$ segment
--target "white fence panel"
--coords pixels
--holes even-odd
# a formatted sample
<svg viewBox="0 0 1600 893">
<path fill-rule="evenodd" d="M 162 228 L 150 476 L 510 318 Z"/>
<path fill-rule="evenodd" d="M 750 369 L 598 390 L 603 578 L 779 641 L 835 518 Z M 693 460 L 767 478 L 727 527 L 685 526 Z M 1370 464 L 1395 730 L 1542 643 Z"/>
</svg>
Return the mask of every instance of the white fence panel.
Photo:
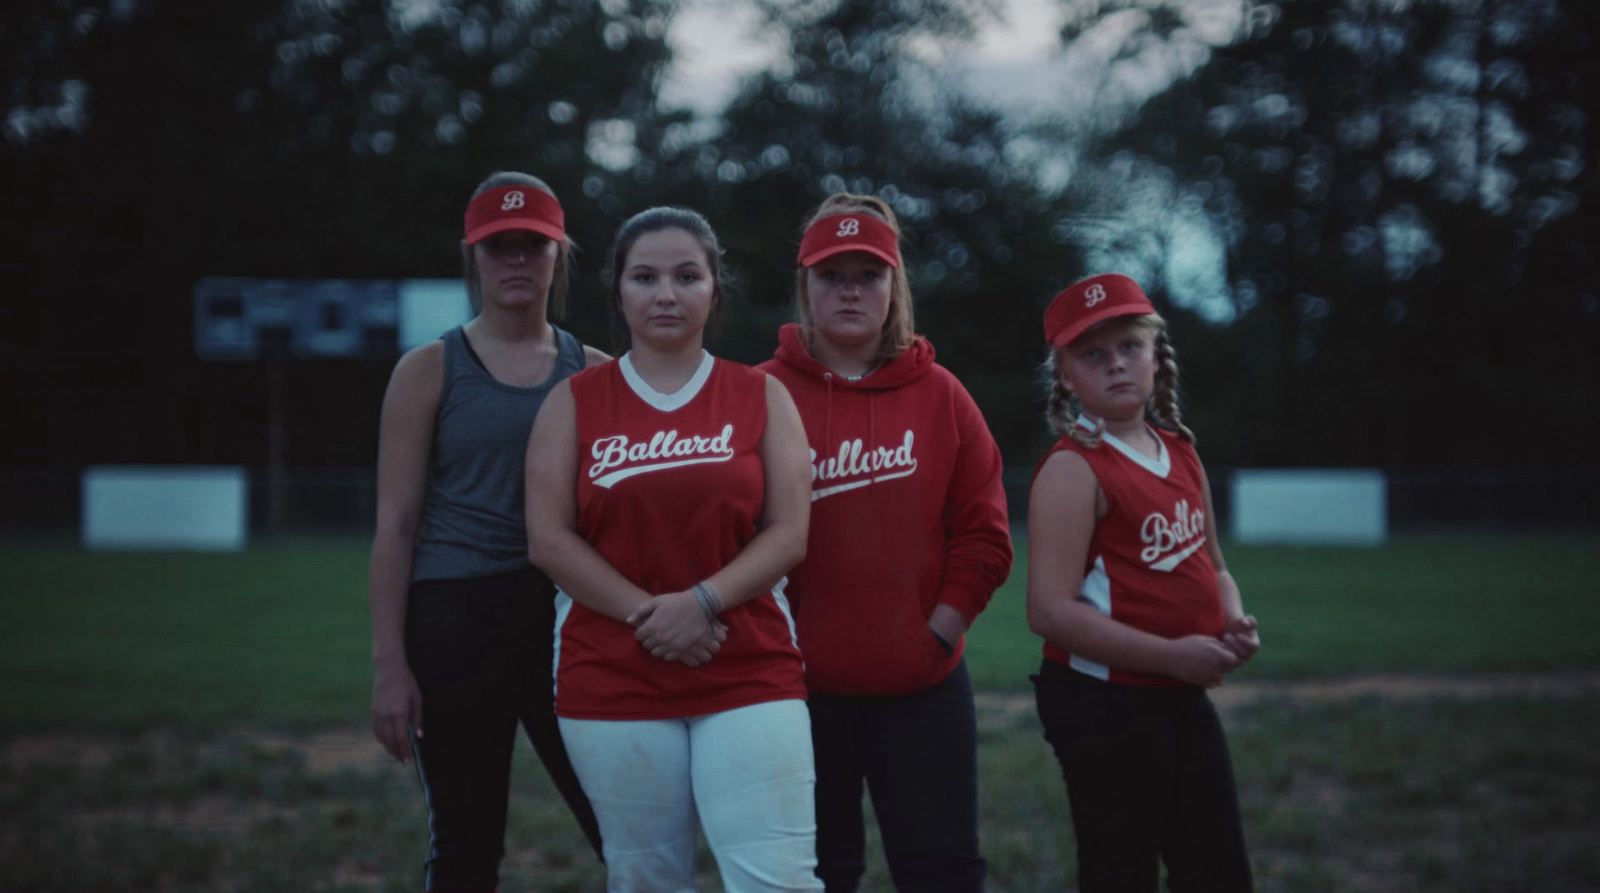
<svg viewBox="0 0 1600 893">
<path fill-rule="evenodd" d="M 1357 545 L 1382 545 L 1387 539 L 1387 479 L 1381 471 L 1374 469 L 1235 470 L 1231 479 L 1232 534 L 1238 542 Z"/>
<path fill-rule="evenodd" d="M 82 532 L 84 544 L 91 549 L 236 551 L 244 548 L 248 538 L 248 476 L 243 467 L 97 466 L 85 469 L 82 481 Z"/>
</svg>

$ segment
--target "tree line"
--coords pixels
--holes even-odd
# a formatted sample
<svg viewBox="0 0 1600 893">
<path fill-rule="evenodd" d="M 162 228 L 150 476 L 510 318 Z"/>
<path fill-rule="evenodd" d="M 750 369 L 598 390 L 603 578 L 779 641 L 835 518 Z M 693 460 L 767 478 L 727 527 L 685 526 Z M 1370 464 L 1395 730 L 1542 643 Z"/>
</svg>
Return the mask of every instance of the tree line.
<svg viewBox="0 0 1600 893">
<path fill-rule="evenodd" d="M 1183 369 L 1188 418 L 1215 464 L 1395 465 L 1458 462 L 1587 463 L 1596 405 L 1595 78 L 1582 59 L 1597 27 L 1592 3 L 1512 0 L 1247 4 L 1253 23 L 1150 99 L 1122 107 L 1108 91 L 1097 115 L 1015 115 L 964 96 L 909 47 L 929 40 L 959 52 L 989 7 L 975 0 L 750 1 L 792 50 L 786 64 L 748 79 L 723 115 L 707 120 L 657 104 L 676 4 L 642 0 L 391 3 L 254 0 L 220 4 L 20 0 L 0 10 L 4 116 L 4 377 L 12 424 L 1 464 L 26 466 L 129 462 L 264 463 L 268 373 L 256 364 L 201 363 L 192 352 L 192 285 L 202 276 L 397 278 L 459 276 L 460 213 L 473 185 L 494 168 L 536 172 L 561 196 L 580 252 L 569 326 L 588 341 L 609 344 L 602 266 L 611 231 L 627 214 L 653 204 L 691 204 L 717 224 L 738 282 L 712 349 L 750 363 L 769 356 L 788 310 L 801 217 L 830 191 L 875 192 L 901 214 L 919 327 L 974 394 L 1011 464 L 1029 465 L 1043 449 L 1040 315 L 1053 292 L 1082 275 L 1114 269 L 1138 276 L 1172 323 Z M 363 465 L 372 462 L 387 361 L 298 362 L 287 369 L 291 465 Z M 1183 42 L 1198 26 L 1194 4 L 1128 0 L 1072 7 L 1060 37 L 1064 55 L 1119 34 L 1110 67 Z"/>
</svg>

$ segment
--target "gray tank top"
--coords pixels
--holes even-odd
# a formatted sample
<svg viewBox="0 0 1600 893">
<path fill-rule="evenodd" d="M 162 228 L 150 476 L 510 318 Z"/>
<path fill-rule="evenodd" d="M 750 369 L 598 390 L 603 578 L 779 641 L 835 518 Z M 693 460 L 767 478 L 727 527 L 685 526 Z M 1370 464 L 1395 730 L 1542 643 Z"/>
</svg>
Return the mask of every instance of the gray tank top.
<svg viewBox="0 0 1600 893">
<path fill-rule="evenodd" d="M 584 367 L 586 357 L 578 339 L 557 327 L 558 354 L 552 375 L 538 386 L 525 388 L 497 382 L 471 351 L 460 327 L 444 334 L 444 373 L 429 464 L 427 488 L 412 565 L 412 580 L 471 578 L 520 569 L 528 565 L 524 507 L 524 463 L 530 428 L 550 389 Z"/>
</svg>

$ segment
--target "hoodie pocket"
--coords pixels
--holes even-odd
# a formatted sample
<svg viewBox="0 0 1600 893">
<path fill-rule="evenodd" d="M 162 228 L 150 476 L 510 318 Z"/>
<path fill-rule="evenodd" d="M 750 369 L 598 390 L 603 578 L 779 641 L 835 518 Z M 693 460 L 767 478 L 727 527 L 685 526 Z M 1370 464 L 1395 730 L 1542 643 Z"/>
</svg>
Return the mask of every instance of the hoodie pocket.
<svg viewBox="0 0 1600 893">
<path fill-rule="evenodd" d="M 942 677 L 942 670 L 954 660 L 955 643 L 950 643 L 950 650 L 946 651 L 946 646 L 930 627 L 924 625 L 922 638 L 924 646 L 921 651 L 921 664 L 918 668 L 917 677 L 913 682 L 917 689 L 930 685 Z"/>
</svg>

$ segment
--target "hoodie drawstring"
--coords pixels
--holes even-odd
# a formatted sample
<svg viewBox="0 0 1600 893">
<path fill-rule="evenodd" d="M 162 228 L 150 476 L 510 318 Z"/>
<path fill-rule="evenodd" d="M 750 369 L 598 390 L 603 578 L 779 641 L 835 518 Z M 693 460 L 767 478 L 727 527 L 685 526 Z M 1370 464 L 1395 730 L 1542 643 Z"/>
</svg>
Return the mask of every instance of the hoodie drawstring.
<svg viewBox="0 0 1600 893">
<path fill-rule="evenodd" d="M 868 436 L 865 442 L 867 449 L 874 449 L 878 442 L 875 436 L 875 391 L 869 389 L 867 392 L 869 413 Z M 868 490 L 875 490 L 877 477 L 875 473 L 869 480 Z"/>
<path fill-rule="evenodd" d="M 826 402 L 827 408 L 825 420 L 825 434 L 822 444 L 824 452 L 829 449 L 832 442 L 831 425 L 833 402 L 833 373 L 829 371 L 823 373 L 823 378 L 827 386 L 827 397 Z"/>
</svg>

